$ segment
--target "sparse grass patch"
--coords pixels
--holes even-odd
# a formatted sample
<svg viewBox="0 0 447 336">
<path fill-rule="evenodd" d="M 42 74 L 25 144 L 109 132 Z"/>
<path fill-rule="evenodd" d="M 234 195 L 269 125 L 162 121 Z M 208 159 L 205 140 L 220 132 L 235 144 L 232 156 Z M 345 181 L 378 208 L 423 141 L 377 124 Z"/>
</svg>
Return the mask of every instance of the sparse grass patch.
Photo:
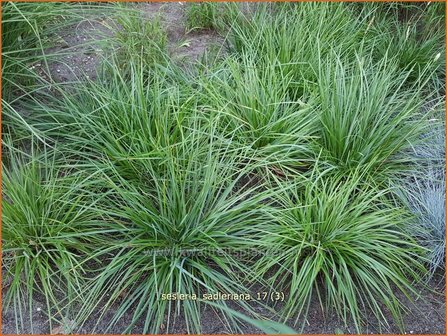
<svg viewBox="0 0 447 336">
<path fill-rule="evenodd" d="M 67 14 L 69 9 L 68 5 L 64 3 L 48 3 L 34 4 L 24 3 L 6 2 L 2 4 L 2 97 L 10 100 L 17 96 L 18 92 L 23 93 L 24 90 L 28 91 L 37 79 L 36 74 L 32 67 L 35 62 L 40 60 L 46 65 L 46 56 L 44 50 L 49 44 L 49 33 L 51 30 L 50 26 L 57 26 L 61 24 L 61 17 Z"/>
<path fill-rule="evenodd" d="M 191 30 L 196 29 L 213 29 L 215 26 L 216 17 L 217 13 L 217 4 L 209 2 L 198 2 L 196 3 L 192 3 L 187 5 L 186 11 L 187 29 Z"/>
<path fill-rule="evenodd" d="M 158 17 L 153 20 L 144 20 L 137 11 L 133 11 L 124 6 L 123 12 L 118 15 L 116 21 L 117 25 L 115 39 L 113 45 L 112 54 L 116 53 L 116 57 L 123 68 L 127 67 L 129 63 L 140 63 L 149 67 L 162 63 L 166 63 L 167 53 L 167 34 Z"/>
<path fill-rule="evenodd" d="M 101 11 L 111 10 L 108 5 L 78 4 L 70 4 L 62 2 L 48 3 L 33 3 L 8 1 L 1 4 L 2 10 L 2 98 L 12 102 L 24 95 L 28 95 L 40 88 L 53 83 L 49 64 L 63 54 L 74 52 L 70 48 L 62 52 L 48 52 L 49 48 L 59 44 L 60 34 L 64 28 L 71 27 L 83 20 L 99 16 Z M 38 74 L 36 64 L 40 64 L 41 69 L 47 74 L 48 78 L 44 78 Z"/>
</svg>

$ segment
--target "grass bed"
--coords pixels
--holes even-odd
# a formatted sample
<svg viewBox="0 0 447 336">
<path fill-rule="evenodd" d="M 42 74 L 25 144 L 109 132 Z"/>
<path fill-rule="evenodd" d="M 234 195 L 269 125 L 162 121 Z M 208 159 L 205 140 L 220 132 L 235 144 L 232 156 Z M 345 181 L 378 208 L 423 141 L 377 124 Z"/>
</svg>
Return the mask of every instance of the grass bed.
<svg viewBox="0 0 447 336">
<path fill-rule="evenodd" d="M 170 333 L 179 319 L 184 322 L 186 333 L 201 333 L 204 309 L 215 309 L 229 332 L 243 332 L 246 322 L 265 332 L 289 333 L 304 328 L 311 300 L 317 300 L 325 313 L 335 313 L 344 326 L 351 325 L 359 333 L 372 315 L 385 331 L 392 323 L 404 332 L 402 295 L 410 300 L 418 298 L 417 286 L 445 266 L 445 198 L 443 113 L 445 60 L 444 51 L 444 7 L 439 4 L 407 8 L 375 4 L 285 3 L 258 4 L 245 9 L 233 3 L 197 3 L 185 8 L 186 31 L 215 30 L 225 38 L 226 53 L 185 66 L 174 60 L 168 34 L 159 16 L 148 21 L 136 10 L 120 4 L 101 7 L 110 11 L 114 36 L 101 42 L 107 54 L 96 77 L 63 84 L 40 80 L 37 74 L 26 75 L 30 64 L 51 61 L 42 38 L 63 27 L 60 18 L 79 19 L 97 15 L 98 8 L 92 5 L 3 3 L 3 142 L 2 216 L 4 309 L 14 309 L 18 331 L 26 315 L 33 311 L 33 296 L 42 294 L 51 330 L 70 321 L 69 331 L 81 330 L 93 315 L 98 320 L 91 333 L 105 317 L 109 319 L 107 332 L 126 318 L 125 334 L 139 324 L 143 333 Z M 282 304 L 268 304 L 254 294 L 253 285 L 285 295 Z M 203 294 L 250 294 L 253 300 L 205 300 Z M 167 300 L 162 298 L 173 293 L 199 296 L 197 300 Z M 256 301 L 269 317 L 252 307 Z M 407 10 L 412 14 L 402 19 L 399 15 Z"/>
</svg>

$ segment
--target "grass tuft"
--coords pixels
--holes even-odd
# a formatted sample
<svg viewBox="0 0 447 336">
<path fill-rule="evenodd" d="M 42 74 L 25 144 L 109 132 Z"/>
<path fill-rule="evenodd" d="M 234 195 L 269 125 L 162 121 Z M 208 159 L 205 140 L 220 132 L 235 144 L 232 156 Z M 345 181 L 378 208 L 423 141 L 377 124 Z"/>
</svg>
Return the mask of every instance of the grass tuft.
<svg viewBox="0 0 447 336">
<path fill-rule="evenodd" d="M 158 333 L 164 325 L 164 332 L 171 332 L 178 319 L 185 320 L 187 333 L 201 333 L 201 314 L 206 304 L 203 294 L 230 293 L 244 294 L 250 292 L 241 281 L 249 270 L 243 259 L 237 254 L 255 244 L 250 237 L 253 227 L 262 222 L 263 212 L 258 209 L 263 194 L 257 194 L 253 188 L 236 192 L 244 172 L 237 169 L 237 157 L 228 149 L 222 153 L 207 136 L 199 134 L 181 143 L 182 150 L 166 148 L 164 165 L 147 165 L 145 172 L 152 179 L 149 185 L 130 183 L 122 178 L 118 171 L 114 170 L 114 176 L 107 176 L 108 186 L 113 192 L 108 203 L 108 211 L 119 235 L 114 240 L 105 242 L 106 247 L 99 252 L 107 258 L 101 271 L 91 282 L 86 310 L 80 318 L 90 310 L 100 309 L 102 317 L 113 304 L 118 304 L 118 308 L 110 322 L 110 326 L 114 325 L 126 314 L 131 314 L 131 319 L 125 331 L 129 333 L 138 321 L 144 320 L 143 333 Z M 229 307 L 225 299 L 213 301 L 215 309 L 223 314 L 225 323 L 230 330 L 238 331 L 240 320 L 228 311 Z M 197 295 L 196 299 L 170 301 L 162 296 L 169 293 Z M 253 313 L 248 304 L 243 301 L 238 301 L 246 314 Z M 208 143 L 207 148 L 202 141 Z"/>
<path fill-rule="evenodd" d="M 415 216 L 415 220 L 412 223 L 409 229 L 411 233 L 427 250 L 427 259 L 431 277 L 437 270 L 445 268 L 445 175 L 440 176 L 433 171 L 429 171 L 425 179 L 422 180 L 416 176 L 404 186 L 404 201 Z"/>
<path fill-rule="evenodd" d="M 373 63 L 370 58 L 362 57 L 347 65 L 335 56 L 335 61 L 328 62 L 319 68 L 318 93 L 317 107 L 320 124 L 318 145 L 326 162 L 333 166 L 343 175 L 359 169 L 365 170 L 365 178 L 371 178 L 376 182 L 385 181 L 412 169 L 412 157 L 400 155 L 416 144 L 429 125 L 427 115 L 422 112 L 422 89 L 425 83 L 418 83 L 409 88 L 404 87 L 409 75 L 408 72 L 399 71 L 392 59 L 385 58 L 380 63 Z"/>
<path fill-rule="evenodd" d="M 116 22 L 117 26 L 113 46 L 112 54 L 115 54 L 120 65 L 125 68 L 132 63 L 139 63 L 152 68 L 154 65 L 166 63 L 167 53 L 167 34 L 165 29 L 162 25 L 160 18 L 157 17 L 152 20 L 145 20 L 140 13 L 133 11 L 128 8 L 124 7 L 122 13 L 117 15 Z"/>
<path fill-rule="evenodd" d="M 207 2 L 200 2 L 188 4 L 188 6 L 186 9 L 186 25 L 188 30 L 199 29 L 211 29 L 215 28 L 216 22 L 217 11 L 217 7 L 215 3 Z"/>
<path fill-rule="evenodd" d="M 420 256 L 423 251 L 405 231 L 406 224 L 410 216 L 404 209 L 397 209 L 385 197 L 386 190 L 378 191 L 373 188 L 365 188 L 360 174 L 336 178 L 326 172 L 314 171 L 314 179 L 281 184 L 275 199 L 280 207 L 270 211 L 271 217 L 270 225 L 264 228 L 265 238 L 262 243 L 278 250 L 276 256 L 266 256 L 257 262 L 256 269 L 263 274 L 269 273 L 269 281 L 275 289 L 289 292 L 289 297 L 282 311 L 284 319 L 295 318 L 295 324 L 306 319 L 311 299 L 317 300 L 328 315 L 333 310 L 345 324 L 352 322 L 359 333 L 362 329 L 366 312 L 371 312 L 381 326 L 389 324 L 384 312 L 389 310 L 398 325 L 402 327 L 401 313 L 404 309 L 399 300 L 397 290 L 410 297 L 416 293 L 412 283 L 424 273 L 423 260 Z"/>
<path fill-rule="evenodd" d="M 33 329 L 34 300 L 38 294 L 42 296 L 51 328 L 51 324 L 74 312 L 70 308 L 74 300 L 80 297 L 86 271 L 82 265 L 82 260 L 93 252 L 101 234 L 105 230 L 102 226 L 96 210 L 97 201 L 102 197 L 93 192 L 94 175 L 87 176 L 74 170 L 70 171 L 57 169 L 54 158 L 44 152 L 39 153 L 33 150 L 31 154 L 26 154 L 15 149 L 9 148 L 6 161 L 3 165 L 2 188 L 4 195 L 2 203 L 2 214 L 3 264 L 5 271 L 3 282 L 7 284 L 4 294 L 4 307 L 12 307 L 17 318 L 16 323 L 17 331 L 24 325 L 25 313 L 29 314 L 30 324 Z"/>
</svg>

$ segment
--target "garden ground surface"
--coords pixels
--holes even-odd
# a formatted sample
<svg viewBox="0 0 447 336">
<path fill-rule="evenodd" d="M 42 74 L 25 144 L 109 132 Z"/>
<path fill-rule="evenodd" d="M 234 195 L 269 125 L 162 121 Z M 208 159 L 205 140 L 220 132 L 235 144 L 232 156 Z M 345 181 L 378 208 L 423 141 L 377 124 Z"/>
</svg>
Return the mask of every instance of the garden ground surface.
<svg viewBox="0 0 447 336">
<path fill-rule="evenodd" d="M 436 274 L 430 282 L 428 288 L 418 286 L 420 297 L 412 304 L 404 297 L 400 298 L 409 311 L 403 316 L 406 334 L 445 334 L 445 302 L 444 298 L 445 284 L 445 278 L 443 274 Z M 316 298 L 311 303 L 307 320 L 303 333 L 312 334 L 355 333 L 354 324 L 346 328 L 335 315 L 325 316 Z M 112 329 L 106 331 L 108 320 L 115 314 L 112 308 L 107 315 L 98 320 L 93 317 L 76 333 L 89 333 L 98 322 L 95 333 L 105 333 L 120 334 L 128 325 L 129 320 L 123 319 Z M 228 332 L 217 314 L 212 309 L 206 308 L 202 316 L 203 334 L 223 334 Z M 47 334 L 51 333 L 45 313 L 36 310 L 32 314 L 35 334 Z M 16 333 L 14 314 L 11 310 L 3 314 L 2 334 L 8 334 Z M 386 330 L 380 330 L 373 321 L 364 326 L 364 333 L 374 334 L 381 333 L 400 333 L 399 328 L 393 324 Z M 185 333 L 186 327 L 180 320 L 169 333 L 176 333 L 181 334 Z M 248 334 L 257 334 L 262 332 L 253 326 L 247 325 L 242 331 Z M 255 309 L 259 314 L 268 317 L 269 313 L 264 307 L 254 304 Z M 134 335 L 142 332 L 144 319 L 131 331 Z M 44 307 L 43 303 L 36 298 L 33 307 Z M 128 311 L 127 318 L 131 319 L 133 311 Z M 29 320 L 24 324 L 29 331 Z M 262 291 L 262 288 L 257 288 L 253 292 Z M 237 305 L 233 305 L 233 309 L 238 310 Z M 293 327 L 293 321 L 287 323 Z M 392 321 L 391 315 L 386 320 Z"/>
</svg>

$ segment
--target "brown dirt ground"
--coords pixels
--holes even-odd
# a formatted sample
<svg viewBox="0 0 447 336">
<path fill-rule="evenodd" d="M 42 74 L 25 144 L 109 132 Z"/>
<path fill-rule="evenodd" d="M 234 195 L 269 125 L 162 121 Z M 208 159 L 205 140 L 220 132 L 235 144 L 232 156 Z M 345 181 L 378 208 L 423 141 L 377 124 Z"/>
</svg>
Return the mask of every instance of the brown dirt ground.
<svg viewBox="0 0 447 336">
<path fill-rule="evenodd" d="M 85 20 L 61 32 L 57 38 L 59 42 L 56 46 L 48 50 L 48 53 L 56 55 L 49 66 L 49 75 L 42 64 L 38 63 L 34 65 L 42 77 L 47 78 L 51 76 L 54 81 L 61 83 L 75 81 L 85 76 L 91 79 L 96 79 L 96 71 L 102 60 L 101 40 L 113 35 L 112 24 L 108 18 L 99 18 L 95 20 Z M 176 62 L 190 64 L 200 58 L 209 47 L 223 44 L 224 38 L 211 29 L 187 31 L 185 24 L 185 7 L 190 5 L 184 2 L 146 2 L 131 4 L 141 11 L 142 17 L 149 20 L 159 16 L 167 32 L 168 38 L 168 52 Z"/>
</svg>

